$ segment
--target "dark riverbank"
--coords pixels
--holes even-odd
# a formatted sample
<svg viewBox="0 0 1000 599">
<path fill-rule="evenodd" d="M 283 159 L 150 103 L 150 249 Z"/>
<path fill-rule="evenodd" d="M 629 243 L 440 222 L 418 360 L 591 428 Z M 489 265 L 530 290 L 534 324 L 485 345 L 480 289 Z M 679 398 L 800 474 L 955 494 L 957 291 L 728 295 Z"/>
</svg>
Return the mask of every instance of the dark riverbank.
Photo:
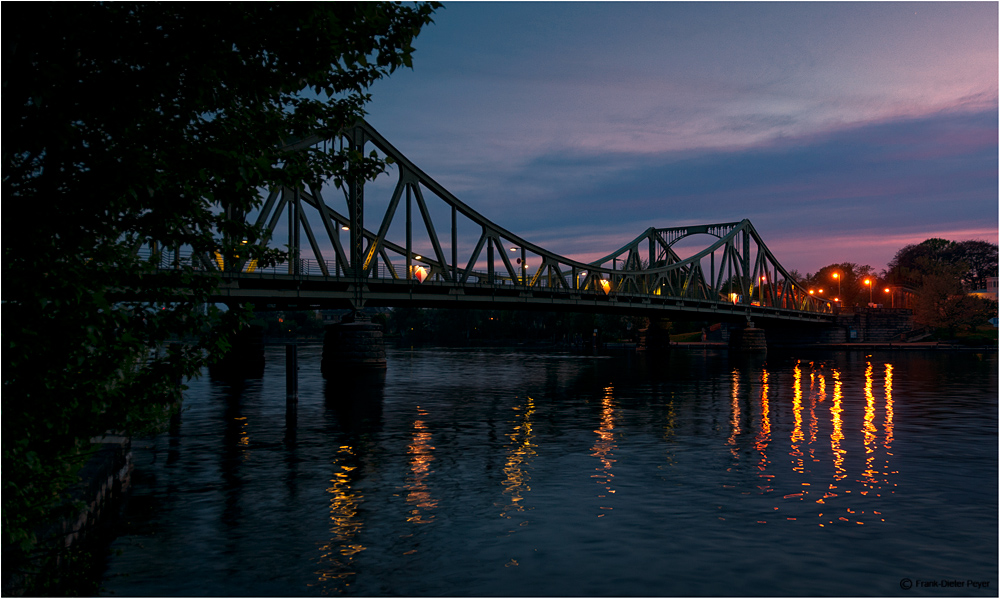
<svg viewBox="0 0 1000 599">
<path fill-rule="evenodd" d="M 109 435 L 94 440 L 88 457 L 78 474 L 80 481 L 71 487 L 64 507 L 58 511 L 64 515 L 35 533 L 38 540 L 34 548 L 26 558 L 18 559 L 11 548 L 4 548 L 3 596 L 95 595 L 99 589 L 94 581 L 96 573 L 106 565 L 103 556 L 109 543 L 113 540 L 115 521 L 130 486 L 133 469 L 132 439 L 123 436 Z"/>
</svg>

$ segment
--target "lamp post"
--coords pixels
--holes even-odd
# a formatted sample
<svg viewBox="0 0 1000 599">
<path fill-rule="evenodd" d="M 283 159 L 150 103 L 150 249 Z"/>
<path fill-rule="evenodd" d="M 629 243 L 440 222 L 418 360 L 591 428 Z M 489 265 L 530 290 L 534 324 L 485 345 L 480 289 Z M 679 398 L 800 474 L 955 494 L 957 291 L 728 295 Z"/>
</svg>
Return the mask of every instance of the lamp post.
<svg viewBox="0 0 1000 599">
<path fill-rule="evenodd" d="M 894 308 L 894 295 L 891 290 L 891 289 L 887 287 L 884 290 L 885 293 L 890 294 L 891 302 L 891 307 Z"/>
<path fill-rule="evenodd" d="M 868 278 L 867 278 L 865 279 L 864 280 L 864 284 L 869 287 L 870 297 L 869 306 L 873 303 L 873 299 L 872 295 L 873 291 L 873 283 L 872 279 Z"/>
<path fill-rule="evenodd" d="M 834 272 L 832 275 L 833 278 L 837 280 L 838 284 L 838 297 L 842 295 L 841 284 L 841 277 L 839 272 Z"/>
</svg>

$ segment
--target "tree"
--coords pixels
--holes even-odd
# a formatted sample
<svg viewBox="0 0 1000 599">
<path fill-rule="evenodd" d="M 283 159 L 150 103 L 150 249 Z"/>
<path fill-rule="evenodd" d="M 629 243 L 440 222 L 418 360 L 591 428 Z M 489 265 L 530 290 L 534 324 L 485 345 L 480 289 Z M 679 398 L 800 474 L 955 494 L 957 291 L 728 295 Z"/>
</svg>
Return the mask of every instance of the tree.
<svg viewBox="0 0 1000 599">
<path fill-rule="evenodd" d="M 945 273 L 954 274 L 957 268 L 957 276 L 967 290 L 984 289 L 987 277 L 997 275 L 998 257 L 998 248 L 996 244 L 975 240 L 956 242 L 938 238 L 932 238 L 918 244 L 911 244 L 901 248 L 887 266 L 886 277 L 892 283 L 905 285 L 916 288 L 923 284 L 923 277 Z"/>
<path fill-rule="evenodd" d="M 996 316 L 997 310 L 997 302 L 978 297 L 964 294 L 962 289 L 957 267 L 953 267 L 952 272 L 941 272 L 924 276 L 914 304 L 914 320 L 922 325 L 935 328 L 946 329 L 949 337 L 953 337 L 957 330 L 967 331 L 987 322 L 989 318 Z"/>
<path fill-rule="evenodd" d="M 907 245 L 900 249 L 887 265 L 886 276 L 890 282 L 909 286 L 915 288 L 920 286 L 923 275 L 938 271 L 944 266 L 951 263 L 951 255 L 953 251 L 954 243 L 944 239 L 932 238 L 920 243 Z"/>
<path fill-rule="evenodd" d="M 874 269 L 868 265 L 860 265 L 853 263 L 838 263 L 823 267 L 815 274 L 807 275 L 804 285 L 814 291 L 815 296 L 830 299 L 838 298 L 840 306 L 866 306 L 872 296 L 868 287 L 863 283 L 866 278 L 872 278 L 872 285 L 877 285 Z"/>
<path fill-rule="evenodd" d="M 955 243 L 955 261 L 964 264 L 964 271 L 962 275 L 962 280 L 968 290 L 977 290 L 986 288 L 986 277 L 996 277 L 998 273 L 998 245 L 980 240 L 969 240 Z"/>
<path fill-rule="evenodd" d="M 203 350 L 219 351 L 244 316 L 240 309 L 221 314 L 201 308 L 218 279 L 186 264 L 166 274 L 158 269 L 158 255 L 145 258 L 135 250 L 141 245 L 234 255 L 240 243 L 259 234 L 241 218 L 260 203 L 260 188 L 333 179 L 339 186 L 349 169 L 370 177 L 385 167 L 377 157 L 315 149 L 291 153 L 281 150 L 288 142 L 313 134 L 331 138 L 362 115 L 369 85 L 400 67 L 411 66 L 414 38 L 430 21 L 437 4 L 343 3 L 97 3 L 21 4 L 4 9 L 10 27 L 4 40 L 3 249 L 4 286 L 3 501 L 4 541 L 26 552 L 34 543 L 33 531 L 47 516 L 74 475 L 91 437 L 112 429 L 132 433 L 179 398 L 178 377 L 196 375 L 204 363 Z M 171 339 L 199 339 L 191 345 L 154 353 Z M 280 259 L 281 254 L 254 249 L 251 256 L 265 262 Z"/>
</svg>

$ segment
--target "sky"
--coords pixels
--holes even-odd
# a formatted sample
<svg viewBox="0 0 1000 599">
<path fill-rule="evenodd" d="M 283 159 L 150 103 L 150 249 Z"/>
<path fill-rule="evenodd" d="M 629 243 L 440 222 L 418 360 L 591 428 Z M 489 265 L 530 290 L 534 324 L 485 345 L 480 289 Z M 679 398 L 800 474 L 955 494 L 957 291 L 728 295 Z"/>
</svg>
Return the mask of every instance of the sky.
<svg viewBox="0 0 1000 599">
<path fill-rule="evenodd" d="M 372 86 L 367 120 L 416 165 L 466 203 L 501 226 L 549 250 L 585 262 L 609 253 L 649 228 L 750 220 L 783 266 L 807 274 L 831 263 L 852 262 L 882 269 L 902 246 L 932 238 L 998 240 L 998 4 L 994 2 L 905 3 L 539 2 L 513 3 L 447 2 L 414 42 L 413 70 L 402 69 Z"/>
</svg>

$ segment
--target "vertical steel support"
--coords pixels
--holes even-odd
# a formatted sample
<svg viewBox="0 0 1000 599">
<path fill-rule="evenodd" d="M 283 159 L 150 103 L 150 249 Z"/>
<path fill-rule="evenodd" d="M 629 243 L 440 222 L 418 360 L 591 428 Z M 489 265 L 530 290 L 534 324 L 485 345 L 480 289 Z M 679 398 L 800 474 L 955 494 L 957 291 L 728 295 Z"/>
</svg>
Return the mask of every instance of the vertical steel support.
<svg viewBox="0 0 1000 599">
<path fill-rule="evenodd" d="M 411 208 L 411 189 L 409 183 L 406 186 L 406 270 L 406 279 L 411 281 L 412 277 L 412 231 Z"/>
<path fill-rule="evenodd" d="M 526 287 L 528 286 L 528 282 L 526 276 L 527 267 L 526 264 L 526 258 L 525 249 L 522 244 L 520 248 L 520 253 L 521 279 L 521 283 Z"/>
<path fill-rule="evenodd" d="M 720 295 L 716 286 L 715 256 L 715 251 L 712 251 L 710 255 L 710 260 L 711 282 L 710 284 L 712 292 L 717 296 Z M 718 296 L 710 299 L 718 300 Z"/>
<path fill-rule="evenodd" d="M 488 236 L 487 239 L 488 281 L 490 284 L 494 284 L 495 280 L 494 273 L 494 244 L 492 236 Z"/>
<path fill-rule="evenodd" d="M 458 282 L 457 273 L 457 208 L 452 204 L 451 215 L 451 228 L 452 234 L 451 238 L 452 268 L 452 282 Z"/>
<path fill-rule="evenodd" d="M 288 212 L 287 214 L 288 218 L 287 239 L 289 251 L 288 274 L 293 275 L 298 274 L 298 248 L 295 242 L 295 239 L 298 226 L 298 220 L 296 212 L 298 206 L 296 201 L 298 196 L 297 191 L 292 193 L 292 200 L 287 203 Z M 287 187 L 282 193 L 289 193 Z"/>
<path fill-rule="evenodd" d="M 748 233 L 745 229 L 741 232 L 743 244 L 743 250 L 741 262 L 741 266 L 743 271 L 742 275 L 744 279 L 754 276 L 750 269 L 750 238 Z"/>
<path fill-rule="evenodd" d="M 293 193 L 294 221 L 294 226 L 292 230 L 294 233 L 294 244 L 295 270 L 294 274 L 298 275 L 302 274 L 301 243 L 301 232 L 302 228 L 301 223 L 301 202 L 300 191 L 297 186 Z"/>
<path fill-rule="evenodd" d="M 364 256 L 364 178 L 359 165 L 350 165 L 348 174 L 349 198 L 348 204 L 350 223 L 350 267 L 354 281 L 354 294 L 353 307 L 355 311 L 363 308 L 363 292 L 362 267 Z M 364 131 L 360 128 L 354 128 L 350 133 L 349 145 L 351 152 L 358 156 L 363 156 L 365 141 Z"/>
</svg>

